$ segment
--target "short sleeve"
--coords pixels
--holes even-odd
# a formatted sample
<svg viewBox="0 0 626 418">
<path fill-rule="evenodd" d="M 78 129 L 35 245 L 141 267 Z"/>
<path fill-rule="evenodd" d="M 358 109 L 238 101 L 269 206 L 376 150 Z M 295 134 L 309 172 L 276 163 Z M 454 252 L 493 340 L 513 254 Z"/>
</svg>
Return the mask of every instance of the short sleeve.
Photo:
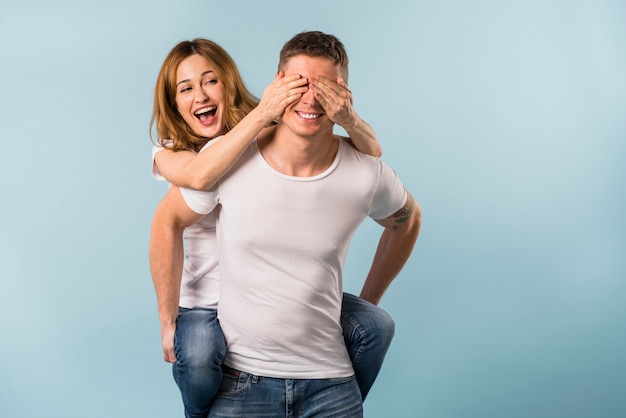
<svg viewBox="0 0 626 418">
<path fill-rule="evenodd" d="M 407 194 L 405 187 L 401 182 L 395 171 L 378 159 L 379 179 L 374 195 L 369 215 L 372 219 L 377 220 L 384 219 L 390 216 L 402 208 L 406 204 Z"/>
<path fill-rule="evenodd" d="M 184 188 L 180 188 L 180 191 L 188 207 L 195 212 L 202 215 L 205 215 L 213 211 L 219 202 L 217 188 L 215 188 L 210 191 L 201 191 Z"/>
<path fill-rule="evenodd" d="M 152 174 L 155 179 L 161 181 L 165 181 L 167 180 L 163 177 L 156 164 L 155 161 L 156 154 L 162 150 L 163 150 L 163 147 L 159 145 L 153 145 L 152 150 Z"/>
</svg>

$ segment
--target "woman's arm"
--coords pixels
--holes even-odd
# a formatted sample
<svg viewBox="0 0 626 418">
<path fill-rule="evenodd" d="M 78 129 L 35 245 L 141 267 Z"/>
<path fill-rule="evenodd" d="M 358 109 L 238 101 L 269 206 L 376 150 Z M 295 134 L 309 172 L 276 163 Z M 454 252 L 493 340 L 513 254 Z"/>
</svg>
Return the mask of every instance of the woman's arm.
<svg viewBox="0 0 626 418">
<path fill-rule="evenodd" d="M 373 128 L 359 117 L 353 107 L 353 100 L 352 93 L 345 85 L 341 79 L 334 81 L 328 78 L 320 76 L 310 82 L 315 92 L 315 97 L 322 106 L 331 120 L 344 128 L 350 137 L 345 139 L 359 151 L 379 158 L 382 154 L 382 149 L 377 139 Z"/>
<path fill-rule="evenodd" d="M 259 105 L 254 109 L 218 142 L 198 154 L 187 151 L 174 152 L 166 149 L 158 152 L 155 157 L 155 163 L 165 179 L 177 186 L 200 190 L 206 190 L 210 188 L 231 168 L 258 133 L 283 113 L 285 108 L 299 98 L 307 90 L 306 80 L 297 75 L 287 77 L 281 72 L 277 77 L 265 90 Z"/>
</svg>

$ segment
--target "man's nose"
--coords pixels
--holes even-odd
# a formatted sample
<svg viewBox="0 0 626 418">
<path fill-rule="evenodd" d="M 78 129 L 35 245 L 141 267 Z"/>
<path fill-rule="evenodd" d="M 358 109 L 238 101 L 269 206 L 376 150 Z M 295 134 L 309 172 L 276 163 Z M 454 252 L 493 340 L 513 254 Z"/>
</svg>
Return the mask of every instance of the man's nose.
<svg viewBox="0 0 626 418">
<path fill-rule="evenodd" d="M 301 102 L 309 104 L 316 104 L 318 103 L 316 99 L 315 98 L 313 90 L 311 86 L 311 81 L 310 79 L 307 85 L 308 89 L 307 90 L 302 96 L 300 100 Z"/>
</svg>

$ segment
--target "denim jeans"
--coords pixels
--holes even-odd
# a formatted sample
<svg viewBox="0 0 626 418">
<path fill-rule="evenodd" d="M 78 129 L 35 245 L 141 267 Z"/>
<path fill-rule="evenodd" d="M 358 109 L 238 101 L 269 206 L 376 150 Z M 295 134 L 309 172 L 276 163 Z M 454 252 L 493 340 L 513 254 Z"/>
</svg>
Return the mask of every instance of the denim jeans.
<svg viewBox="0 0 626 418">
<path fill-rule="evenodd" d="M 348 353 L 353 365 L 357 382 L 364 400 L 378 375 L 395 332 L 395 323 L 389 314 L 379 307 L 354 295 L 344 293 L 341 316 L 341 323 L 343 330 L 343 334 Z"/>
<path fill-rule="evenodd" d="M 222 376 L 221 366 L 225 356 L 226 348 L 225 340 L 217 318 L 217 311 L 212 309 L 193 309 L 179 308 L 179 315 L 177 320 L 174 341 L 174 349 L 176 361 L 173 365 L 173 371 L 174 379 L 180 390 L 187 418 L 206 418 L 213 398 L 219 389 Z"/>
<path fill-rule="evenodd" d="M 217 319 L 215 310 L 180 308 L 177 323 L 174 346 L 177 360 L 173 367 L 174 378 L 181 392 L 186 418 L 206 418 L 212 401 L 219 388 L 222 377 L 221 365 L 223 361 L 226 349 L 223 335 Z M 360 390 L 362 401 L 366 397 L 379 372 L 395 331 L 394 321 L 384 310 L 362 299 L 344 292 L 341 319 L 346 346 L 355 371 L 356 382 Z"/>
<path fill-rule="evenodd" d="M 209 416 L 215 418 L 238 417 L 272 417 L 299 418 L 316 417 L 359 418 L 363 417 L 362 401 L 358 386 L 354 376 L 329 379 L 280 379 L 257 376 L 231 369 L 225 367 L 221 388 L 214 400 Z"/>
</svg>

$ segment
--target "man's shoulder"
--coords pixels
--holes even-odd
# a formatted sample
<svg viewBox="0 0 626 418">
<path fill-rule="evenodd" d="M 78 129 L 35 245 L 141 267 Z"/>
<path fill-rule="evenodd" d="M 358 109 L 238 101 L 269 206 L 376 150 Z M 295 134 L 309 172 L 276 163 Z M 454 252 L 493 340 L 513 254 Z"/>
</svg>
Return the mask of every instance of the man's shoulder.
<svg viewBox="0 0 626 418">
<path fill-rule="evenodd" d="M 353 162 L 360 165 L 373 167 L 381 165 L 381 160 L 378 158 L 361 152 L 357 149 L 349 142 L 342 137 L 338 137 L 340 146 L 340 150 L 342 158 L 349 162 Z"/>
</svg>

